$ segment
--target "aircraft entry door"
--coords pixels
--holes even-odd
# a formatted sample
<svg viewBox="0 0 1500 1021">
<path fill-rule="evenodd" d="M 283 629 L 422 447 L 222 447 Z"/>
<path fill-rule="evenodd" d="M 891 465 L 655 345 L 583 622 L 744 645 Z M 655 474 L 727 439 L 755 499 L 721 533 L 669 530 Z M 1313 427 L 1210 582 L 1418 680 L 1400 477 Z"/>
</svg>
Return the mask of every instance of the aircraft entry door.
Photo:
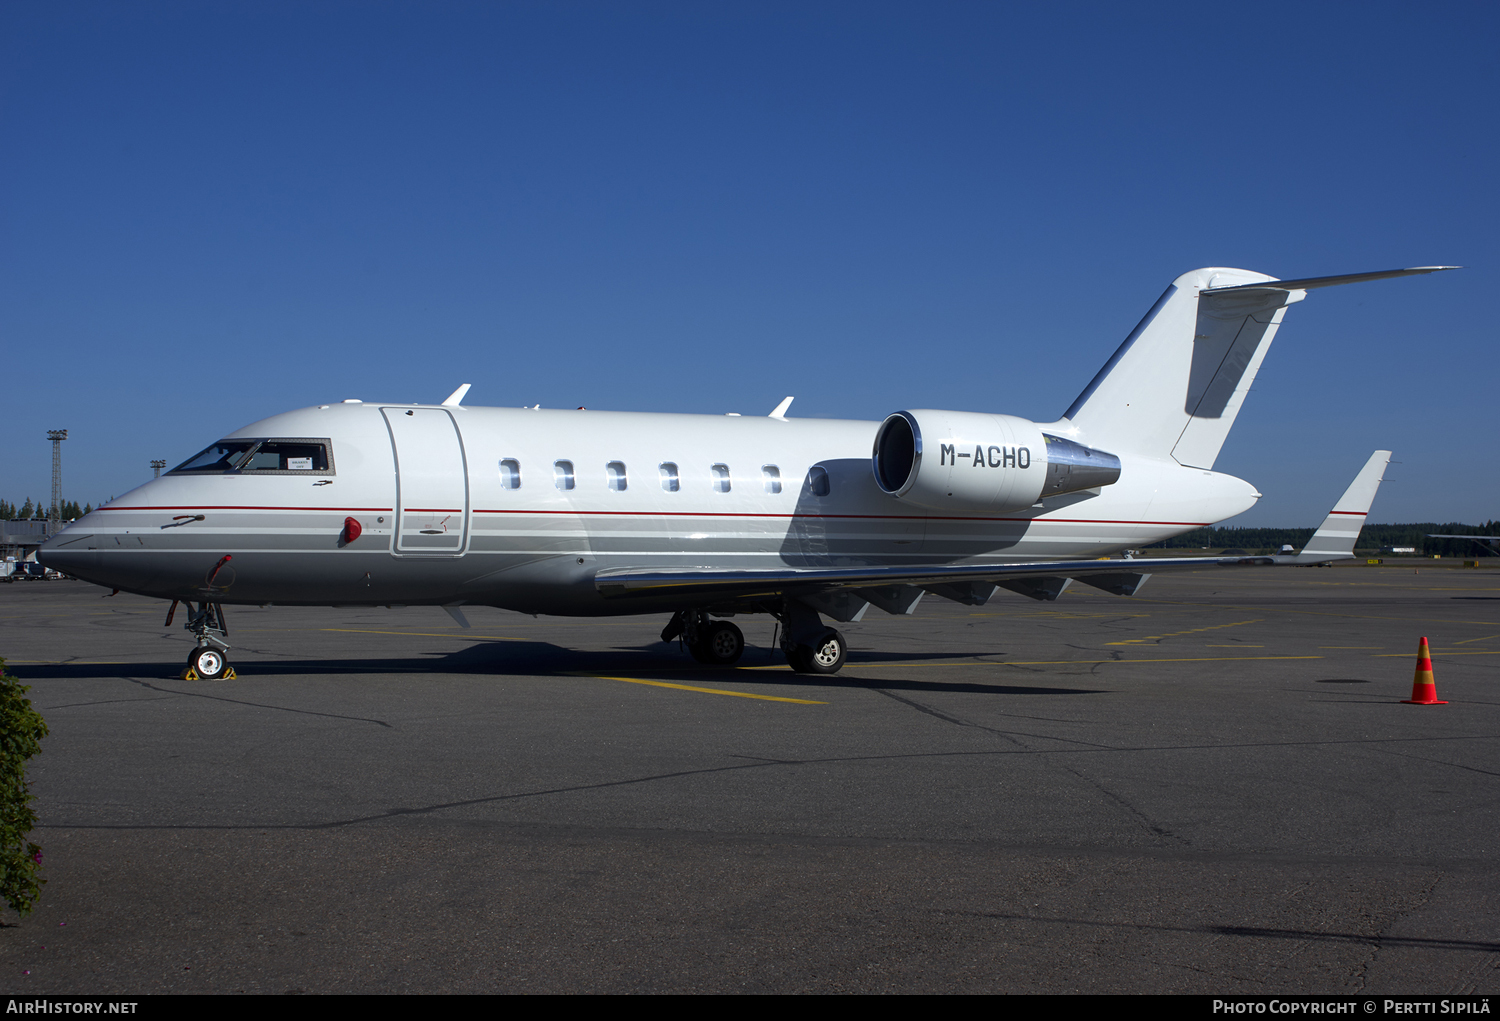
<svg viewBox="0 0 1500 1021">
<path fill-rule="evenodd" d="M 466 548 L 469 498 L 466 463 L 461 437 L 451 413 L 442 409 L 382 407 L 392 437 L 397 473 L 397 519 L 395 552 L 405 554 L 462 555 Z"/>
</svg>

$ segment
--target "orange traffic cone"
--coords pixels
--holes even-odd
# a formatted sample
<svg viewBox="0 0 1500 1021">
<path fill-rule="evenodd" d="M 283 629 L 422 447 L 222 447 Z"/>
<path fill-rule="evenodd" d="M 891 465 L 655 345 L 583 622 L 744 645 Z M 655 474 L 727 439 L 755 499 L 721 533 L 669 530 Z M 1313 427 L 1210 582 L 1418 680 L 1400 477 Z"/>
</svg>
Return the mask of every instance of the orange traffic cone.
<svg viewBox="0 0 1500 1021">
<path fill-rule="evenodd" d="M 1448 703 L 1436 698 L 1435 680 L 1433 675 L 1427 637 L 1421 637 L 1411 699 L 1401 701 L 1405 704 L 1418 704 L 1427 705 Z"/>
</svg>

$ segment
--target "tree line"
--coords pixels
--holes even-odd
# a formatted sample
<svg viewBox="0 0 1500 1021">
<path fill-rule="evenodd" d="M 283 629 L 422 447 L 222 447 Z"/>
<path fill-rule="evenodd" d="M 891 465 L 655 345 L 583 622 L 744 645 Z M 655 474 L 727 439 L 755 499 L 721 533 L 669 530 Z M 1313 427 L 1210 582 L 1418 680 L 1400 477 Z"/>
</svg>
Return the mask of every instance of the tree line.
<svg viewBox="0 0 1500 1021">
<path fill-rule="evenodd" d="M 1479 525 L 1456 523 L 1366 524 L 1356 541 L 1356 549 L 1373 552 L 1390 547 L 1414 547 L 1419 555 L 1470 558 L 1486 556 L 1481 544 L 1463 540 L 1429 539 L 1428 534 L 1500 536 L 1500 521 L 1491 520 Z M 1314 533 L 1315 528 L 1283 528 L 1211 527 L 1197 529 L 1146 548 L 1157 549 L 1242 549 L 1248 552 L 1276 552 L 1283 544 L 1302 549 Z"/>
<path fill-rule="evenodd" d="M 14 504 L 0 498 L 0 520 L 46 520 L 48 507 L 39 503 L 34 504 L 29 496 L 19 510 Z M 91 512 L 93 506 L 87 505 L 81 508 L 75 501 L 65 501 L 59 507 L 60 519 L 65 520 L 73 520 Z"/>
</svg>

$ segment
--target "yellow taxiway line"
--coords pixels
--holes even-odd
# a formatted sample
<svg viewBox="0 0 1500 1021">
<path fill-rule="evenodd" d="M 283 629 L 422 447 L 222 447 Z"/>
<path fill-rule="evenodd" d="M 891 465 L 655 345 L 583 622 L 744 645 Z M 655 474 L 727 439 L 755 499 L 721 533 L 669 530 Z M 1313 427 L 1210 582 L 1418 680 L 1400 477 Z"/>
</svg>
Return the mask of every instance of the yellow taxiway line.
<svg viewBox="0 0 1500 1021">
<path fill-rule="evenodd" d="M 587 677 L 603 680 L 608 680 L 696 692 L 807 705 L 827 705 L 827 702 L 800 699 L 686 685 L 646 679 L 578 673 L 572 676 Z"/>
</svg>

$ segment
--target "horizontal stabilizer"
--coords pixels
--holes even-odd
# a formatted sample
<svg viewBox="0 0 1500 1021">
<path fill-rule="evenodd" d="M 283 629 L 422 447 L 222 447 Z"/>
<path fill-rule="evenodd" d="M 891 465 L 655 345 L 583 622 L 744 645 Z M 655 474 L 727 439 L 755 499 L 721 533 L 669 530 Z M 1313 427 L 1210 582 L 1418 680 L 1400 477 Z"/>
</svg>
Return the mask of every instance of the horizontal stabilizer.
<svg viewBox="0 0 1500 1021">
<path fill-rule="evenodd" d="M 1275 289 L 1280 290 L 1304 290 L 1406 276 L 1421 275 L 1463 268 L 1458 266 L 1428 266 L 1361 273 L 1288 280 L 1274 280 L 1233 286 L 1205 288 L 1201 293 L 1208 295 L 1217 295 L 1239 292 Z"/>
</svg>

